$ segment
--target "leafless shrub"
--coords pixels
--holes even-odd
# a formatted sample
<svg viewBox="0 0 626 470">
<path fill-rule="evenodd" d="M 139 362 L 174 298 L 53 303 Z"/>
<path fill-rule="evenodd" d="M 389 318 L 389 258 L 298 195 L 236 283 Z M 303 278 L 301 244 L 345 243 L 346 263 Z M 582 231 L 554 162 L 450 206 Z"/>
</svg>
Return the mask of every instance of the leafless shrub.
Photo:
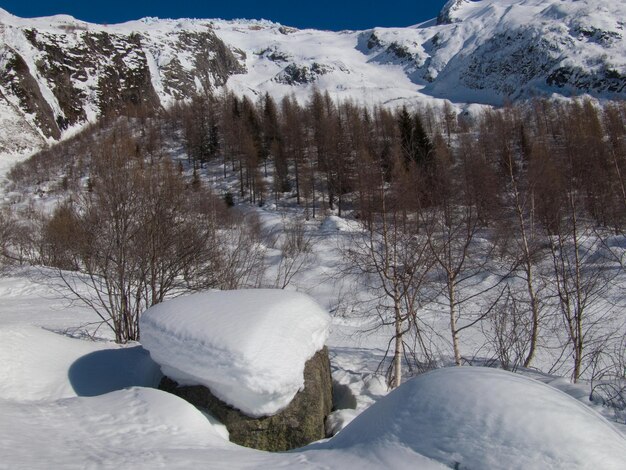
<svg viewBox="0 0 626 470">
<path fill-rule="evenodd" d="M 262 282 L 265 267 L 264 263 L 265 249 L 261 242 L 261 229 L 257 218 L 253 215 L 244 215 L 234 212 L 218 232 L 216 238 L 216 246 L 220 252 L 216 254 L 215 270 L 216 274 L 216 287 L 223 289 L 234 289 L 246 287 L 259 287 Z"/>
<path fill-rule="evenodd" d="M 502 368 L 513 371 L 524 364 L 529 345 L 532 340 L 532 318 L 527 314 L 528 306 L 518 300 L 508 285 L 504 294 L 492 311 L 483 327 L 483 332 L 495 354 L 496 359 Z"/>
<path fill-rule="evenodd" d="M 276 278 L 274 282 L 274 287 L 283 289 L 287 287 L 296 275 L 308 267 L 312 261 L 311 244 L 311 236 L 306 230 L 306 226 L 303 220 L 298 219 L 283 224 L 284 236 L 280 245 L 281 258 L 277 268 Z"/>
<path fill-rule="evenodd" d="M 59 268 L 60 277 L 71 292 L 95 311 L 106 325 L 112 329 L 118 342 L 139 339 L 139 316 L 148 307 L 164 300 L 166 296 L 186 290 L 218 286 L 223 280 L 214 273 L 220 272 L 221 258 L 216 213 L 217 202 L 202 204 L 192 201 L 210 201 L 214 197 L 207 191 L 189 189 L 183 177 L 167 162 L 148 163 L 128 155 L 133 142 L 113 139 L 104 145 L 98 158 L 92 165 L 92 190 L 82 194 L 72 203 L 59 206 L 44 228 L 44 245 L 42 251 L 49 263 Z M 67 274 L 67 268 L 82 272 L 79 276 Z"/>
<path fill-rule="evenodd" d="M 626 425 L 626 334 L 622 334 L 622 336 L 616 340 L 595 349 L 592 362 L 593 362 L 590 401 L 599 402 L 612 410 L 616 421 Z"/>
</svg>

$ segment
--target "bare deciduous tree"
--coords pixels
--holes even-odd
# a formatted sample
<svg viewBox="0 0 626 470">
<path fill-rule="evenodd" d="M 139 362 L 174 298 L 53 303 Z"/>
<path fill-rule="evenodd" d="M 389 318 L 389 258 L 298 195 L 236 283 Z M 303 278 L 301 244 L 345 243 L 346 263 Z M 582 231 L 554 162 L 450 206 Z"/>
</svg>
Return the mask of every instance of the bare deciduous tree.
<svg viewBox="0 0 626 470">
<path fill-rule="evenodd" d="M 207 191 L 201 195 L 186 188 L 185 182 L 169 162 L 149 164 L 140 159 L 129 157 L 127 151 L 128 143 L 113 140 L 103 147 L 98 159 L 92 162 L 93 190 L 83 194 L 71 205 L 60 206 L 47 225 L 47 240 L 57 257 L 57 264 L 62 268 L 77 268 L 83 274 L 76 276 L 60 270 L 61 277 L 68 288 L 81 300 L 94 310 L 114 333 L 116 341 L 121 343 L 139 339 L 139 316 L 148 307 L 164 300 L 167 295 L 187 289 L 216 285 L 216 206 L 190 201 L 196 198 L 208 200 L 212 197 Z"/>
<path fill-rule="evenodd" d="M 468 298 L 460 295 L 461 286 L 483 268 L 489 258 L 488 253 L 481 253 L 478 257 L 472 250 L 472 245 L 481 226 L 478 208 L 479 202 L 473 189 L 478 180 L 473 180 L 470 164 L 474 164 L 471 159 L 469 143 L 467 147 L 463 148 L 458 162 L 438 160 L 437 174 L 433 183 L 433 192 L 430 197 L 434 204 L 427 210 L 420 211 L 422 223 L 427 236 L 427 242 L 439 272 L 438 278 L 442 286 L 441 292 L 446 300 L 454 358 L 456 365 L 461 365 L 462 359 L 459 343 L 459 332 L 472 326 L 486 316 L 487 312 L 463 325 L 458 322 L 462 316 L 461 307 L 477 295 Z"/>
<path fill-rule="evenodd" d="M 303 220 L 298 219 L 290 222 L 283 221 L 282 228 L 283 236 L 280 242 L 280 254 L 281 258 L 277 267 L 276 276 L 273 286 L 284 290 L 292 281 L 297 274 L 301 272 L 309 266 L 313 259 L 311 235 L 306 230 L 306 226 Z"/>
<path fill-rule="evenodd" d="M 221 289 L 234 289 L 246 287 L 258 287 L 262 284 L 265 268 L 264 260 L 265 249 L 261 242 L 261 233 L 259 221 L 254 215 L 245 215 L 235 212 L 230 214 L 220 225 L 214 244 L 215 248 L 218 252 L 211 267 L 214 271 L 215 283 L 214 287 Z"/>
<path fill-rule="evenodd" d="M 353 269 L 364 278 L 374 299 L 378 317 L 377 328 L 392 326 L 393 330 L 387 353 L 393 344 L 393 358 L 387 375 L 389 387 L 395 388 L 401 384 L 403 363 L 412 345 L 406 340 L 410 333 L 415 335 L 419 355 L 424 363 L 430 363 L 432 359 L 427 341 L 423 338 L 422 327 L 418 314 L 423 302 L 423 288 L 434 261 L 430 253 L 425 235 L 419 232 L 417 214 L 407 211 L 403 199 L 405 185 L 391 187 L 385 183 L 383 166 L 377 161 L 360 170 L 371 175 L 361 177 L 360 213 L 363 230 L 345 251 Z M 397 171 L 404 171 L 403 165 L 396 165 Z"/>
</svg>

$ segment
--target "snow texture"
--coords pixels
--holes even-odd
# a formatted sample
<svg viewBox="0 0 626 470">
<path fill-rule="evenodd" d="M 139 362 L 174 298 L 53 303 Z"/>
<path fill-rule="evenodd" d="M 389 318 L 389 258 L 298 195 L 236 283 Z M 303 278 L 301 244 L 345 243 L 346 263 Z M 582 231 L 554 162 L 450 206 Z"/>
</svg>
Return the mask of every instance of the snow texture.
<svg viewBox="0 0 626 470">
<path fill-rule="evenodd" d="M 180 384 L 189 385 L 205 385 L 218 398 L 247 414 L 255 417 L 274 414 L 287 406 L 304 383 L 303 375 L 305 362 L 323 347 L 328 336 L 330 317 L 314 300 L 303 294 L 281 290 L 258 289 L 251 290 L 204 292 L 174 299 L 152 307 L 143 314 L 140 321 L 142 343 L 156 362 L 160 364 L 163 373 Z"/>
<path fill-rule="evenodd" d="M 453 468 L 468 469 L 526 469 L 533 468 L 568 469 L 601 468 L 605 470 L 623 469 L 626 461 L 626 440 L 611 424 L 588 407 L 566 394 L 532 379 L 500 370 L 474 367 L 452 367 L 427 373 L 409 381 L 370 407 L 355 419 L 327 444 L 335 449 L 359 445 L 371 447 L 383 446 L 387 443 L 398 443 Z"/>
<path fill-rule="evenodd" d="M 24 402 L 59 399 L 80 396 L 94 396 L 132 386 L 156 386 L 161 376 L 158 365 L 153 362 L 145 350 L 137 345 L 124 347 L 107 342 L 94 342 L 73 338 L 33 326 L 9 327 L 2 325 L 0 331 L 0 399 L 13 400 Z"/>
</svg>

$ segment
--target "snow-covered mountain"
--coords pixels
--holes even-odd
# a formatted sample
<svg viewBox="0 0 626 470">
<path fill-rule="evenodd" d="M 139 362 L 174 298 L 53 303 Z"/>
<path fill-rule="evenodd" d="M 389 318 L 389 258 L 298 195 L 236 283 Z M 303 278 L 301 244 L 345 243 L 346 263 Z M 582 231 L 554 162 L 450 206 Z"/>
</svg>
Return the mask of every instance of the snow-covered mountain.
<svg viewBox="0 0 626 470">
<path fill-rule="evenodd" d="M 626 3 L 595 0 L 450 0 L 437 19 L 411 27 L 337 32 L 295 29 L 266 21 L 182 20 L 144 19 L 117 25 L 95 25 L 64 16 L 21 20 L 0 8 L 0 153 L 12 153 L 41 145 L 47 139 L 56 139 L 89 121 L 140 103 L 151 109 L 165 106 L 196 91 L 227 86 L 237 93 L 253 96 L 268 92 L 277 97 L 292 93 L 303 99 L 314 86 L 338 98 L 351 98 L 361 103 L 384 103 L 391 106 L 426 100 L 445 99 L 460 103 L 500 104 L 534 96 L 557 94 L 568 96 L 584 94 L 610 99 L 626 98 Z"/>
</svg>

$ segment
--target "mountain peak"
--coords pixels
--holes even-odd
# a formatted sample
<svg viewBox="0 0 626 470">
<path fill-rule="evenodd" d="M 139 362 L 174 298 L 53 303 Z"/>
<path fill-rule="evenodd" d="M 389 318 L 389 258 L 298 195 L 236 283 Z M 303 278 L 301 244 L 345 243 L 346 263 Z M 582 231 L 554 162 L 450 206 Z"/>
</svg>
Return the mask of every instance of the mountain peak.
<svg viewBox="0 0 626 470">
<path fill-rule="evenodd" d="M 462 8 L 464 4 L 471 3 L 471 0 L 448 0 L 448 2 L 444 5 L 437 18 L 437 25 L 450 24 L 456 22 L 462 21 L 456 17 L 455 14 L 458 10 Z"/>
<path fill-rule="evenodd" d="M 14 16 L 6 10 L 1 7 L 0 8 L 0 21 L 4 21 L 6 19 L 13 18 Z"/>
</svg>

